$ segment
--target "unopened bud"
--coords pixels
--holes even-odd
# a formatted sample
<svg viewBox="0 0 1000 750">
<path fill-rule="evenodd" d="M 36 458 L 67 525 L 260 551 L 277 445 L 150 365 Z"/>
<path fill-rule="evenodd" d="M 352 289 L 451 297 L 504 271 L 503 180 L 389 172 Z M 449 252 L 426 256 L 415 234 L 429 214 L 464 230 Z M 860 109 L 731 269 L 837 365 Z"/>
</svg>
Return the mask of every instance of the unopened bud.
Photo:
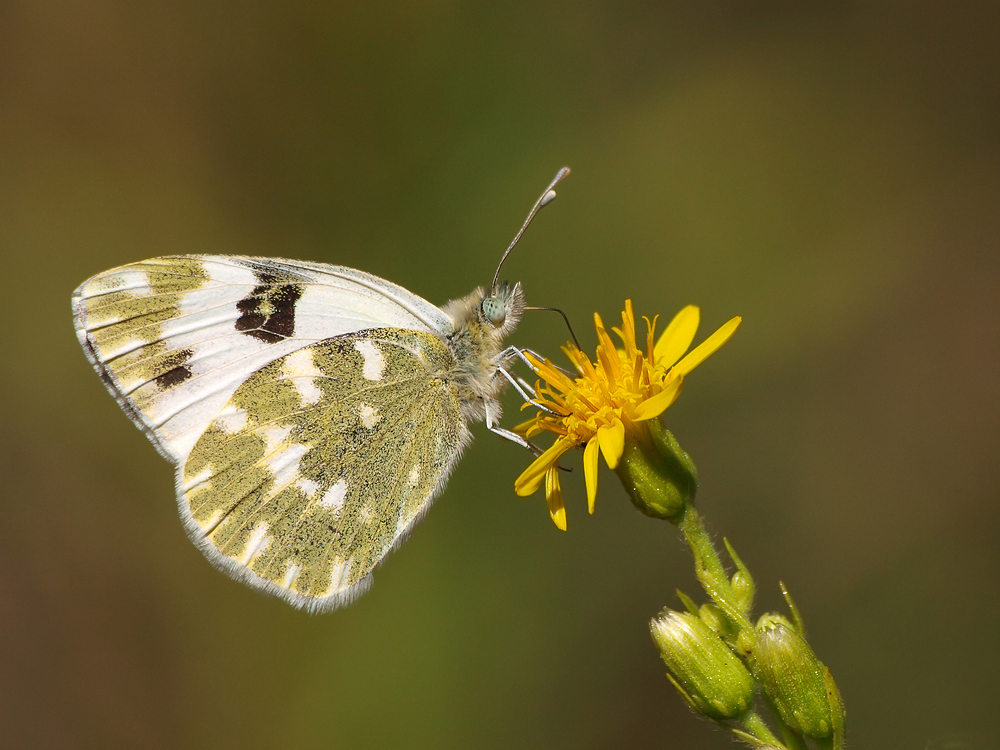
<svg viewBox="0 0 1000 750">
<path fill-rule="evenodd" d="M 626 440 L 622 458 L 615 470 L 636 507 L 644 514 L 678 523 L 687 507 L 693 503 L 697 488 L 697 472 L 691 459 L 678 443 L 672 434 L 664 428 L 657 418 L 638 423 L 646 433 L 641 440 Z"/>
<path fill-rule="evenodd" d="M 749 571 L 735 551 L 728 539 L 724 539 L 725 546 L 737 569 L 730 581 L 730 587 L 735 598 L 735 602 L 745 616 L 749 616 L 752 607 L 755 594 L 755 583 Z"/>
<path fill-rule="evenodd" d="M 730 628 L 728 623 L 716 604 L 706 604 L 701 605 L 698 611 L 699 618 L 718 636 L 722 637 L 728 634 Z"/>
<path fill-rule="evenodd" d="M 697 617 L 691 614 L 665 610 L 650 623 L 652 636 L 669 671 L 668 676 L 692 708 L 710 718 L 719 721 L 741 717 L 749 708 L 754 698 L 755 684 L 748 670 L 717 635 Z"/>
<path fill-rule="evenodd" d="M 738 604 L 744 613 L 748 613 L 752 607 L 755 593 L 755 587 L 753 579 L 749 574 L 742 571 L 737 571 L 732 577 L 730 582 L 731 588 Z"/>
<path fill-rule="evenodd" d="M 835 687 L 827 669 L 818 659 L 806 641 L 785 618 L 778 615 L 764 615 L 757 624 L 757 636 L 753 651 L 752 663 L 757 680 L 774 704 L 785 724 L 799 734 L 814 739 L 831 738 L 837 729 L 843 726 L 843 710 Z"/>
</svg>

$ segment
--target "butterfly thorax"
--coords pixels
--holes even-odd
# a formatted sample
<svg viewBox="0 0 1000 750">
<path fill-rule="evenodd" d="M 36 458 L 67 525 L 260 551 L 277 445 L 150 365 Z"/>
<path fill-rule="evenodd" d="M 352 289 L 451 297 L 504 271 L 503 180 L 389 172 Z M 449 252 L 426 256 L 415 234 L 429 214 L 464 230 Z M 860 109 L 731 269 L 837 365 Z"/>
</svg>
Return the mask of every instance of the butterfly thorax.
<svg viewBox="0 0 1000 750">
<path fill-rule="evenodd" d="M 520 285 L 504 282 L 492 289 L 477 288 L 466 297 L 449 302 L 442 309 L 453 320 L 453 330 L 443 338 L 454 358 L 454 366 L 449 374 L 466 418 L 477 421 L 485 418 L 486 405 L 495 401 L 506 385 L 506 380 L 498 376 L 504 337 L 516 326 L 524 303 Z"/>
</svg>

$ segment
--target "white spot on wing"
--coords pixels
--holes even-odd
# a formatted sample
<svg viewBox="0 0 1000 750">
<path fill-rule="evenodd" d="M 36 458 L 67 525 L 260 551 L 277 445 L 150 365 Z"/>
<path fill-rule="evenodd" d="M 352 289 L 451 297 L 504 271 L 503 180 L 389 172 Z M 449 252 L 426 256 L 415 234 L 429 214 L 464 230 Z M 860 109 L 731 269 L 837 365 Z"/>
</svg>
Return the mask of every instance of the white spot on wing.
<svg viewBox="0 0 1000 750">
<path fill-rule="evenodd" d="M 275 490 L 279 491 L 291 484 L 299 477 L 299 460 L 310 450 L 310 446 L 296 443 L 288 446 L 266 459 L 265 464 L 275 477 Z"/>
<path fill-rule="evenodd" d="M 149 345 L 149 342 L 138 338 L 133 338 L 124 342 L 113 345 L 101 346 L 100 351 L 102 358 L 106 361 L 113 359 L 143 348 Z M 147 381 L 143 379 L 130 379 L 127 384 L 123 382 L 123 387 L 128 390 Z"/>
<path fill-rule="evenodd" d="M 309 348 L 303 348 L 287 356 L 283 368 L 285 377 L 292 379 L 296 389 L 304 404 L 316 404 L 322 397 L 322 391 L 313 379 L 324 375 L 315 365 L 313 358 L 313 350 Z"/>
<path fill-rule="evenodd" d="M 205 532 L 207 534 L 211 533 L 219 524 L 220 520 L 223 518 L 224 512 L 222 509 L 217 509 L 212 514 L 207 521 L 203 523 L 199 522 L 202 528 Z"/>
<path fill-rule="evenodd" d="M 253 559 L 265 550 L 272 540 L 267 534 L 268 528 L 267 522 L 261 521 L 252 531 L 242 558 L 240 562 L 244 565 L 248 565 Z"/>
<path fill-rule="evenodd" d="M 302 476 L 294 485 L 301 490 L 307 497 L 312 498 L 318 490 L 320 486 L 319 483 L 311 479 Z"/>
<path fill-rule="evenodd" d="M 330 593 L 334 593 L 348 587 L 348 579 L 353 560 L 347 560 L 347 561 L 335 563 L 332 567 L 331 578 L 331 584 Z"/>
<path fill-rule="evenodd" d="M 332 486 L 327 490 L 319 504 L 322 506 L 332 510 L 338 513 L 342 506 L 346 497 L 346 492 L 349 485 L 345 479 L 341 478 Z"/>
<path fill-rule="evenodd" d="M 198 473 L 186 481 L 182 488 L 182 492 L 187 493 L 192 489 L 210 480 L 213 473 L 212 467 L 209 463 Z"/>
<path fill-rule="evenodd" d="M 382 353 L 379 349 L 372 341 L 364 340 L 355 341 L 355 348 L 361 354 L 364 359 L 363 370 L 363 375 L 367 380 L 378 381 L 382 379 L 385 366 L 385 359 Z"/>
<path fill-rule="evenodd" d="M 103 274 L 89 281 L 82 291 L 85 297 L 97 296 L 114 291 L 128 292 L 137 297 L 149 295 L 151 291 L 148 275 L 143 271 L 136 269 L 131 268 L 108 274 Z"/>
<path fill-rule="evenodd" d="M 363 402 L 359 404 L 359 411 L 360 419 L 364 427 L 371 430 L 381 419 L 377 408 L 372 406 L 369 404 Z"/>
<path fill-rule="evenodd" d="M 140 270 L 131 269 L 122 273 L 119 278 L 120 282 L 114 286 L 128 291 L 131 294 L 138 297 L 145 296 L 152 294 L 149 278 L 147 273 Z"/>
<path fill-rule="evenodd" d="M 285 444 L 291 431 L 291 426 L 284 427 L 270 426 L 260 431 L 260 434 L 264 437 L 266 446 L 265 449 L 266 455 L 276 451 Z"/>
<path fill-rule="evenodd" d="M 420 475 L 420 464 L 415 464 L 412 469 L 408 477 L 408 482 L 411 486 L 415 486 L 418 483 Z"/>
<path fill-rule="evenodd" d="M 291 563 L 288 567 L 281 584 L 286 589 L 290 588 L 296 579 L 302 568 L 300 564 Z"/>
<path fill-rule="evenodd" d="M 214 425 L 228 434 L 235 434 L 245 429 L 249 416 L 246 411 L 237 408 L 231 404 L 228 404 L 219 414 L 214 421 Z"/>
<path fill-rule="evenodd" d="M 398 537 L 406 532 L 416 515 L 415 511 L 408 511 L 401 514 L 397 521 L 395 536 Z"/>
</svg>

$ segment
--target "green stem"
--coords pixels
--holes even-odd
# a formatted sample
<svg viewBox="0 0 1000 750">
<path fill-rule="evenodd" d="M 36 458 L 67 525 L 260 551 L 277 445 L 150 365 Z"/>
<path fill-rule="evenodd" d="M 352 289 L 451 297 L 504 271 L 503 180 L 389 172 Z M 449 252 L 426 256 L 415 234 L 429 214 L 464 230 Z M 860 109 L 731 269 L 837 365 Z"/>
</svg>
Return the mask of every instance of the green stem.
<svg viewBox="0 0 1000 750">
<path fill-rule="evenodd" d="M 751 736 L 758 740 L 764 745 L 770 747 L 785 747 L 775 736 L 766 725 L 757 713 L 751 710 L 740 719 L 740 722 Z"/>
<path fill-rule="evenodd" d="M 753 627 L 742 610 L 730 584 L 728 575 L 699 514 L 692 503 L 684 509 L 679 525 L 693 553 L 696 575 L 705 590 L 731 621 L 738 633 Z"/>
<path fill-rule="evenodd" d="M 701 517 L 693 505 L 688 505 L 684 511 L 679 526 L 684 534 L 694 556 L 696 567 L 696 574 L 700 582 L 704 584 L 706 580 L 715 588 L 721 592 L 731 595 L 728 577 L 720 558 L 705 528 Z"/>
</svg>

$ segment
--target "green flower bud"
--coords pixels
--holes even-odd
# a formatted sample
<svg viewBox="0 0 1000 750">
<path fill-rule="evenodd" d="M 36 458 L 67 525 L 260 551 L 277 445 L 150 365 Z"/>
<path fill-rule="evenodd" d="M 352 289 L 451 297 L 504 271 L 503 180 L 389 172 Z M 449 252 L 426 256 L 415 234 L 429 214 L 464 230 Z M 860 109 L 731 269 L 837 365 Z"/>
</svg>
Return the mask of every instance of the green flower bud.
<svg viewBox="0 0 1000 750">
<path fill-rule="evenodd" d="M 751 609 L 755 593 L 755 588 L 753 578 L 738 570 L 731 578 L 730 585 L 738 603 L 744 612 L 748 612 Z"/>
<path fill-rule="evenodd" d="M 784 617 L 769 614 L 761 617 L 757 627 L 757 636 L 751 661 L 757 680 L 776 708 L 783 722 L 790 728 L 803 736 L 818 740 L 832 737 L 843 725 L 843 710 L 835 687 L 827 669 L 818 659 L 806 641 Z"/>
<path fill-rule="evenodd" d="M 652 636 L 669 670 L 668 677 L 692 708 L 710 718 L 719 721 L 740 717 L 748 710 L 754 698 L 755 688 L 754 680 L 744 665 L 706 624 L 692 614 L 665 610 L 650 623 Z"/>
<path fill-rule="evenodd" d="M 729 624 L 716 604 L 702 604 L 698 611 L 699 619 L 713 631 L 717 636 L 722 637 L 728 635 L 730 629 Z"/>
<path fill-rule="evenodd" d="M 755 583 L 749 571 L 727 539 L 723 539 L 725 546 L 737 570 L 733 575 L 730 581 L 730 587 L 733 593 L 736 603 L 744 615 L 748 616 L 752 607 L 755 594 Z"/>
<path fill-rule="evenodd" d="M 697 487 L 697 471 L 688 454 L 681 448 L 672 434 L 664 428 L 658 419 L 650 419 L 639 423 L 632 440 L 626 440 L 621 460 L 615 470 L 636 507 L 646 515 L 678 522 L 686 508 L 693 503 Z"/>
</svg>

